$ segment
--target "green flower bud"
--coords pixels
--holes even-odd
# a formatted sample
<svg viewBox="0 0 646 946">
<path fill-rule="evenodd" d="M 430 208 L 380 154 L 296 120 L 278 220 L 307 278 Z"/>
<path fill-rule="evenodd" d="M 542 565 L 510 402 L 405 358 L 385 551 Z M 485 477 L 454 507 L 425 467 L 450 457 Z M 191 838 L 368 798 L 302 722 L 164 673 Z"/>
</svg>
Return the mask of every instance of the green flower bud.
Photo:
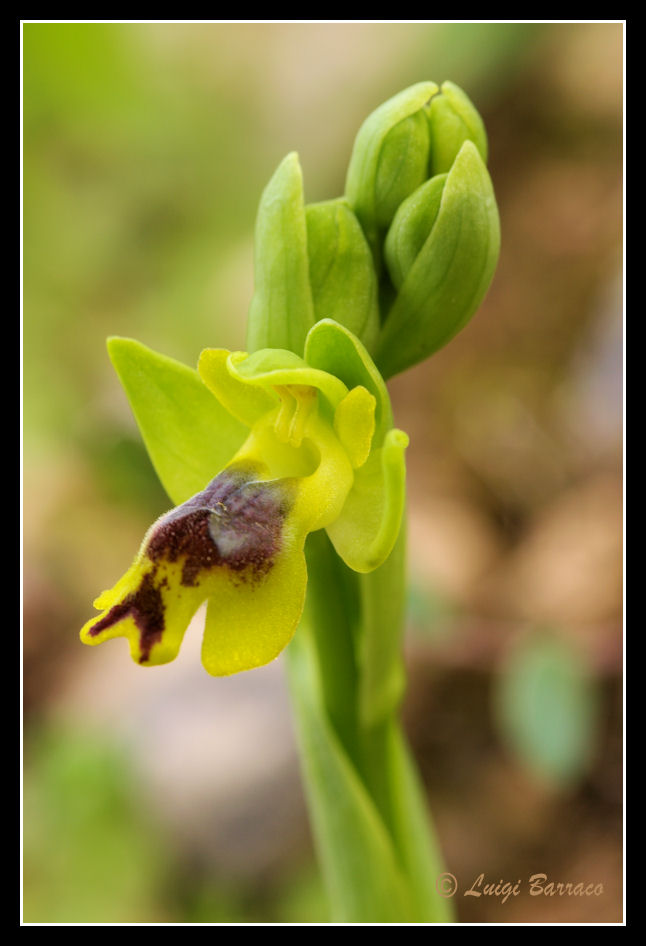
<svg viewBox="0 0 646 946">
<path fill-rule="evenodd" d="M 422 109 L 392 127 L 385 138 L 380 153 L 375 182 L 375 206 L 377 226 L 385 230 L 390 224 L 401 202 L 419 186 L 427 177 L 430 141 L 430 131 L 428 121 Z"/>
<path fill-rule="evenodd" d="M 365 120 L 356 137 L 347 175 L 345 192 L 349 204 L 360 221 L 372 250 L 378 270 L 381 264 L 380 239 L 401 202 L 427 178 L 430 137 L 424 107 L 438 90 L 437 84 L 423 81 L 405 90 L 381 105 Z"/>
<path fill-rule="evenodd" d="M 442 84 L 441 94 L 434 97 L 427 109 L 431 137 L 430 156 L 430 174 L 435 175 L 449 171 L 463 143 L 468 140 L 474 143 L 486 164 L 488 151 L 486 131 L 482 119 L 467 95 L 457 86 L 451 82 L 447 81 Z"/>
<path fill-rule="evenodd" d="M 384 255 L 391 280 L 396 289 L 400 289 L 408 272 L 411 268 L 428 237 L 432 229 L 439 211 L 447 175 L 441 174 L 430 179 L 417 189 L 400 207 L 399 212 L 388 233 L 384 247 Z"/>
<path fill-rule="evenodd" d="M 380 328 L 377 284 L 371 252 L 359 222 L 345 200 L 339 199 L 308 205 L 305 209 L 310 281 L 315 321 L 331 319 L 343 325 L 359 338 L 370 352 L 374 349 Z"/>
<path fill-rule="evenodd" d="M 315 321 L 309 278 L 309 268 L 302 174 L 297 153 L 290 153 L 284 158 L 263 192 L 258 211 L 255 234 L 255 291 L 249 312 L 248 327 L 248 345 L 251 351 L 269 347 L 301 352 L 307 333 Z"/>
<path fill-rule="evenodd" d="M 382 330 L 377 350 L 376 362 L 384 377 L 390 377 L 423 360 L 450 340 L 471 318 L 485 295 L 494 273 L 499 253 L 500 239 L 499 217 L 491 180 L 478 150 L 471 141 L 465 140 L 448 174 L 435 177 L 423 185 L 400 206 L 386 239 L 386 258 L 392 280 L 398 291 Z"/>
</svg>

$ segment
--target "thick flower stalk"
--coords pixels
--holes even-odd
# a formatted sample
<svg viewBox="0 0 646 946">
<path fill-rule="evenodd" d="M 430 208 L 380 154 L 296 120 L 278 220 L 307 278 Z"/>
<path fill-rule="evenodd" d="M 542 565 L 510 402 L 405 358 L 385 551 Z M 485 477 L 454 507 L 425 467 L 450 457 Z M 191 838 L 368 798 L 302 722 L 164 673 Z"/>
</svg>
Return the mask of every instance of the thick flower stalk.
<svg viewBox="0 0 646 946">
<path fill-rule="evenodd" d="M 200 605 L 208 600 L 202 652 L 203 665 L 212 675 L 225 675 L 260 666 L 274 659 L 289 642 L 302 615 L 306 589 L 305 539 L 310 532 L 326 528 L 339 556 L 355 571 L 368 573 L 388 557 L 399 532 L 404 499 L 404 450 L 408 441 L 404 433 L 390 428 L 390 409 L 386 391 L 364 347 L 348 331 L 330 320 L 319 323 L 307 336 L 304 359 L 288 351 L 268 349 L 251 354 L 213 349 L 201 353 L 199 375 L 220 406 L 249 430 L 247 437 L 218 474 L 198 493 L 158 519 L 146 534 L 134 563 L 113 588 L 102 593 L 94 604 L 103 614 L 85 624 L 80 639 L 91 645 L 119 636 L 128 637 L 132 658 L 141 665 L 164 664 L 176 657 L 187 625 Z M 331 341 L 355 361 L 353 375 L 366 383 L 350 386 L 326 368 L 335 367 L 326 351 Z M 110 347 L 117 365 L 143 349 L 137 343 L 114 339 Z"/>
</svg>

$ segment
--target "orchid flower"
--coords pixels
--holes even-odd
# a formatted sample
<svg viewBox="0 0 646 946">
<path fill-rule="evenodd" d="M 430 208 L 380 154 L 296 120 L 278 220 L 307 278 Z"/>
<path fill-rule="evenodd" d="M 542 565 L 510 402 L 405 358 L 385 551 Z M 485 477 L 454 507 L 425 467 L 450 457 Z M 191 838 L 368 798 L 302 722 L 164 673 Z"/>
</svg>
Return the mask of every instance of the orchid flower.
<svg viewBox="0 0 646 946">
<path fill-rule="evenodd" d="M 190 620 L 203 601 L 208 601 L 202 652 L 203 665 L 211 675 L 225 675 L 267 664 L 287 646 L 302 615 L 307 581 L 304 546 L 308 533 L 325 528 L 343 562 L 359 573 L 371 572 L 387 558 L 398 535 L 404 504 L 404 451 L 409 438 L 393 427 L 386 387 L 362 344 L 347 329 L 329 320 L 317 324 L 308 334 L 303 358 L 287 350 L 266 349 L 250 354 L 211 348 L 201 352 L 199 378 L 219 404 L 249 432 L 222 470 L 196 494 L 158 519 L 150 528 L 131 567 L 113 588 L 100 594 L 94 605 L 103 612 L 84 626 L 80 639 L 91 645 L 119 636 L 128 637 L 132 659 L 143 665 L 163 664 L 175 658 Z M 144 347 L 129 340 L 113 339 L 110 349 L 117 363 L 122 352 Z"/>
</svg>

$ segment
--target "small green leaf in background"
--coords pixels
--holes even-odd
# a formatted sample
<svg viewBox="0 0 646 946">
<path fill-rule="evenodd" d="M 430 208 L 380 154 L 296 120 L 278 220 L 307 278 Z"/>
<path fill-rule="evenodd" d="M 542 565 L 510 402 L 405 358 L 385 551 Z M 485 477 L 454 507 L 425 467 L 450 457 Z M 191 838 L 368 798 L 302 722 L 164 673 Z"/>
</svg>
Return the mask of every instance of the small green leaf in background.
<svg viewBox="0 0 646 946">
<path fill-rule="evenodd" d="M 457 604 L 444 591 L 425 580 L 414 578 L 409 581 L 407 596 L 407 623 L 411 639 L 427 642 L 442 642 L 449 639 L 455 632 L 454 618 L 459 609 Z"/>
<path fill-rule="evenodd" d="M 172 867 L 171 853 L 153 820 L 137 803 L 138 791 L 126 756 L 99 733 L 66 727 L 45 728 L 31 734 L 26 749 L 24 808 L 24 920 L 29 923 L 128 923 L 164 921 L 165 917 L 159 894 L 169 880 Z"/>
<path fill-rule="evenodd" d="M 496 720 L 503 739 L 522 766 L 539 779 L 557 787 L 565 787 L 578 781 L 585 773 L 592 760 L 596 743 L 598 712 L 598 689 L 581 656 L 564 637 L 545 631 L 534 631 L 515 642 L 508 655 L 494 694 Z"/>
<path fill-rule="evenodd" d="M 172 359 L 154 352 L 134 340 L 114 337 L 108 340 L 109 354 L 129 400 L 153 464 L 171 500 L 176 504 L 182 503 L 202 489 L 228 462 L 246 437 L 248 431 L 223 408 L 202 381 L 196 371 Z"/>
</svg>

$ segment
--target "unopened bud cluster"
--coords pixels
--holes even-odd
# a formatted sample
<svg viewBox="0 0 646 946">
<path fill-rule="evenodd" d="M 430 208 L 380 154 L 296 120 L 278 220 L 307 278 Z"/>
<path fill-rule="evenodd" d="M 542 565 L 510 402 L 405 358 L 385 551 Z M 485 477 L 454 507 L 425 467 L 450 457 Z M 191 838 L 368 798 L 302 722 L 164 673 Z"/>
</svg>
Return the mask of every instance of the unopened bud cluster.
<svg viewBox="0 0 646 946">
<path fill-rule="evenodd" d="M 328 317 L 348 327 L 369 349 L 384 377 L 389 378 L 431 355 L 464 327 L 479 306 L 493 277 L 500 247 L 499 215 L 487 166 L 487 139 L 482 119 L 465 93 L 452 83 L 421 82 L 391 98 L 368 117 L 357 134 L 349 164 L 344 197 L 311 205 L 304 204 L 302 174 L 296 153 L 286 156 L 262 195 L 256 231 L 256 289 L 249 316 L 249 347 L 280 347 L 299 351 L 310 327 Z"/>
</svg>

